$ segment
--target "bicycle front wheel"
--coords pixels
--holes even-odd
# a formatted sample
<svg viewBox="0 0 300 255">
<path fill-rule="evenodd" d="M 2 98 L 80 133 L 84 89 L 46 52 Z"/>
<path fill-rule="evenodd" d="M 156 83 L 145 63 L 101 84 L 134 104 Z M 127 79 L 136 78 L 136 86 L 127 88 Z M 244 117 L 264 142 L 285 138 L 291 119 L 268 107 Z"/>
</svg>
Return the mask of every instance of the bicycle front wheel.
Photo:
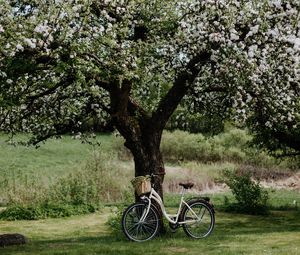
<svg viewBox="0 0 300 255">
<path fill-rule="evenodd" d="M 157 233 L 159 229 L 159 216 L 157 210 L 151 205 L 150 209 L 143 222 L 141 219 L 146 213 L 149 204 L 141 203 L 135 203 L 131 205 L 124 211 L 122 219 L 122 229 L 127 238 L 133 241 L 140 242 L 146 241 L 152 239 Z"/>
<path fill-rule="evenodd" d="M 183 228 L 186 234 L 191 237 L 194 238 L 198 239 L 207 237 L 212 231 L 214 227 L 215 221 L 214 213 L 213 210 L 210 205 L 208 205 L 205 203 L 201 201 L 196 201 L 189 204 L 189 207 L 185 207 L 182 213 L 183 217 L 184 225 L 183 223 Z"/>
</svg>

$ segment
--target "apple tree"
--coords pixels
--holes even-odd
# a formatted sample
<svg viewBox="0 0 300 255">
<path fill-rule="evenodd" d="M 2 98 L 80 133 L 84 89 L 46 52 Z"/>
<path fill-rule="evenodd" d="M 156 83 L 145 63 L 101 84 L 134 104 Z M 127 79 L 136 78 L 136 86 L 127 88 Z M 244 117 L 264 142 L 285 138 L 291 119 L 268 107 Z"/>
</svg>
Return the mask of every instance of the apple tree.
<svg viewBox="0 0 300 255">
<path fill-rule="evenodd" d="M 288 133 L 291 129 L 299 131 L 300 27 L 300 2 L 296 0 L 270 0 L 250 1 L 228 0 L 151 0 L 0 0 L 0 128 L 11 133 L 21 131 L 30 132 L 33 136 L 31 143 L 36 144 L 50 137 L 70 132 L 80 132 L 83 123 L 93 116 L 104 122 L 110 119 L 125 141 L 125 145 L 131 152 L 134 159 L 136 176 L 154 173 L 160 176 L 155 183 L 156 188 L 162 195 L 162 184 L 165 172 L 160 147 L 162 132 L 170 117 L 180 103 L 188 106 L 191 112 L 221 112 L 240 122 L 248 123 L 256 130 Z"/>
</svg>

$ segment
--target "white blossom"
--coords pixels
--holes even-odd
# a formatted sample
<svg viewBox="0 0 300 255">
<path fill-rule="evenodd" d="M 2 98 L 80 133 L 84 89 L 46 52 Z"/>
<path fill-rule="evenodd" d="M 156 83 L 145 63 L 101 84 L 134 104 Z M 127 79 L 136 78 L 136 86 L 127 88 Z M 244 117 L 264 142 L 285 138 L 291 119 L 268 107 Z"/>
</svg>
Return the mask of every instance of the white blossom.
<svg viewBox="0 0 300 255">
<path fill-rule="evenodd" d="M 277 8 L 281 8 L 282 3 L 281 0 L 272 0 L 271 3 Z"/>
<path fill-rule="evenodd" d="M 256 26 L 251 27 L 250 30 L 246 36 L 246 38 L 250 37 L 258 33 L 259 29 L 259 25 L 254 25 Z"/>
<path fill-rule="evenodd" d="M 48 25 L 44 24 L 40 24 L 36 26 L 34 30 L 37 34 L 38 33 L 43 34 L 43 36 L 47 36 L 49 35 L 50 27 Z"/>
<path fill-rule="evenodd" d="M 24 49 L 24 48 L 21 44 L 17 44 L 16 47 L 17 51 L 23 51 Z"/>
<path fill-rule="evenodd" d="M 195 66 L 198 76 L 189 85 L 191 93 L 186 95 L 185 103 L 193 108 L 212 109 L 231 104 L 234 108 L 229 117 L 244 120 L 254 115 L 258 96 L 261 104 L 261 113 L 267 117 L 265 123 L 259 123 L 267 128 L 274 128 L 281 122 L 292 122 L 300 118 L 296 117 L 299 110 L 299 99 L 295 92 L 299 90 L 300 70 L 299 0 L 288 0 L 284 7 L 281 0 L 253 1 L 224 0 L 158 1 L 153 5 L 146 1 L 126 1 L 106 0 L 100 1 L 99 13 L 92 12 L 88 1 L 55 0 L 53 4 L 43 1 L 36 1 L 36 7 L 26 17 L 21 15 L 16 19 L 12 11 L 0 17 L 1 23 L 12 35 L 7 38 L 2 35 L 4 28 L 0 24 L 0 46 L 4 54 L 0 59 L 0 70 L 5 61 L 26 48 L 39 49 L 31 52 L 33 59 L 48 56 L 55 60 L 46 65 L 41 65 L 39 73 L 18 74 L 14 77 L 1 75 L 8 84 L 14 82 L 22 92 L 32 84 L 36 93 L 42 92 L 63 79 L 70 68 L 75 70 L 79 81 L 70 88 L 58 90 L 66 100 L 58 111 L 66 119 L 74 119 L 86 105 L 86 96 L 77 96 L 93 93 L 97 101 L 91 104 L 95 111 L 100 112 L 103 105 L 109 105 L 109 93 L 102 88 L 95 85 L 92 77 L 99 77 L 108 83 L 112 80 L 133 80 L 132 97 L 148 111 L 156 108 L 162 98 L 179 74 L 186 72 L 188 63 L 201 52 L 208 57 Z M 49 105 L 57 99 L 54 94 L 43 99 L 32 120 L 27 120 L 27 130 L 49 130 L 53 125 L 56 115 Z M 133 40 L 135 29 L 144 25 L 149 29 L 146 40 Z M 216 87 L 229 92 L 218 96 L 214 93 L 202 93 Z M 0 90 L 0 94 L 15 95 L 12 87 L 9 91 Z M 112 10 L 122 16 L 118 20 L 111 14 Z M 11 1 L 2 1 L 9 9 Z M 63 63 L 59 68 L 56 63 Z M 174 21 L 175 26 L 169 29 Z M 145 14 L 137 16 L 137 12 Z"/>
<path fill-rule="evenodd" d="M 213 42 L 221 42 L 219 41 L 223 40 L 223 36 L 219 33 L 213 33 L 209 35 L 209 40 Z"/>
<path fill-rule="evenodd" d="M 236 30 L 235 29 L 231 29 L 230 32 L 230 38 L 232 41 L 236 41 L 239 40 L 239 37 Z"/>
<path fill-rule="evenodd" d="M 24 41 L 29 47 L 34 49 L 35 47 L 36 49 L 36 39 L 25 38 Z"/>
<path fill-rule="evenodd" d="M 295 38 L 295 39 L 291 41 L 294 45 L 294 49 L 298 51 L 300 51 L 300 38 Z"/>
<path fill-rule="evenodd" d="M 258 48 L 258 46 L 257 45 L 253 45 L 249 47 L 248 54 L 249 58 L 253 58 L 254 57 L 256 52 Z"/>
</svg>

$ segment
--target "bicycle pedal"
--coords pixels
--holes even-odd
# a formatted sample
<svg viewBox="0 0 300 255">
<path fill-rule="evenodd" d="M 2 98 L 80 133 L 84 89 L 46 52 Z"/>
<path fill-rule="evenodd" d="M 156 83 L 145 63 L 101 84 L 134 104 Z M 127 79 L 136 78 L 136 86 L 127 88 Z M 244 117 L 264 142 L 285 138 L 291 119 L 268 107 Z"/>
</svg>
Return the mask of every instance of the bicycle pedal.
<svg viewBox="0 0 300 255">
<path fill-rule="evenodd" d="M 171 230 L 171 232 L 174 232 L 172 233 L 176 232 L 177 228 L 181 227 L 180 226 L 178 223 L 172 224 L 174 223 L 169 223 L 169 226 Z"/>
</svg>

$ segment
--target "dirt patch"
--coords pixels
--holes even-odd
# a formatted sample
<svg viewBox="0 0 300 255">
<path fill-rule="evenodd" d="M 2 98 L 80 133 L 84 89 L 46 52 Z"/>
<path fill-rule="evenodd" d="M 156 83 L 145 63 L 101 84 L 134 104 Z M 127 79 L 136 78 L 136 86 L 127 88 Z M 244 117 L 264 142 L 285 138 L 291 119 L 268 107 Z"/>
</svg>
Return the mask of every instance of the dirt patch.
<svg viewBox="0 0 300 255">
<path fill-rule="evenodd" d="M 214 193 L 219 193 L 230 190 L 229 189 L 226 184 L 221 183 L 217 182 L 211 177 L 206 176 L 197 171 L 192 171 L 191 169 L 187 169 L 179 167 L 166 167 L 166 178 L 164 182 L 164 188 L 166 192 L 177 193 L 181 191 L 181 187 L 179 185 L 180 182 L 191 182 L 195 184 L 191 192 L 201 194 Z M 259 180 L 262 186 L 267 188 L 280 189 L 295 190 L 300 191 L 300 172 L 296 173 L 284 171 L 276 170 L 272 170 L 264 168 L 259 168 L 251 166 L 243 166 L 238 169 L 243 173 L 251 173 L 255 180 Z"/>
<path fill-rule="evenodd" d="M 277 180 L 272 181 L 268 180 L 265 180 L 261 181 L 261 184 L 265 187 L 267 187 L 277 189 L 284 189 L 300 191 L 300 172 L 297 173 L 289 177 Z"/>
<path fill-rule="evenodd" d="M 191 171 L 193 170 L 189 169 L 178 167 L 166 167 L 167 177 L 164 182 L 164 191 L 172 193 L 177 193 L 181 191 L 181 186 L 180 188 L 179 183 L 191 182 L 195 184 L 192 190 L 193 193 L 203 194 L 212 193 L 219 193 L 230 189 L 224 184 L 220 183 L 216 183 L 214 179 L 211 177 L 201 175 L 201 172 Z"/>
<path fill-rule="evenodd" d="M 268 181 L 275 181 L 285 179 L 289 177 L 291 177 L 295 174 L 293 172 L 285 171 L 278 169 L 272 169 L 272 170 L 265 168 L 261 168 L 249 165 L 244 165 L 240 167 L 239 167 L 238 171 L 242 173 L 251 173 L 254 179 Z"/>
</svg>

